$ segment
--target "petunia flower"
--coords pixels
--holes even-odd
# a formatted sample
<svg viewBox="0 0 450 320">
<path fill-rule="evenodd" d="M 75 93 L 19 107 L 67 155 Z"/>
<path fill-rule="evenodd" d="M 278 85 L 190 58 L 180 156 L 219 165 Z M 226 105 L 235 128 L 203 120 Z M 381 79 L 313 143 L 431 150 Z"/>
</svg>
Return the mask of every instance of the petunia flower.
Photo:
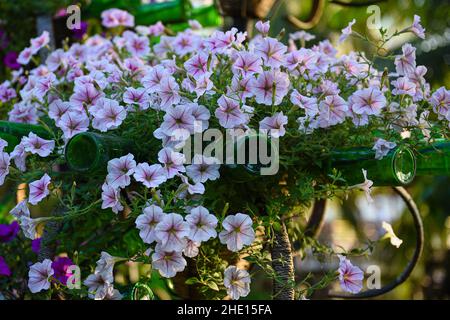
<svg viewBox="0 0 450 320">
<path fill-rule="evenodd" d="M 153 93 L 159 91 L 161 82 L 163 79 L 169 77 L 170 75 L 166 69 L 162 66 L 161 65 L 157 65 L 153 67 L 152 67 L 146 76 L 144 76 L 141 80 L 142 85 L 147 89 L 149 93 Z"/>
<path fill-rule="evenodd" d="M 35 264 L 31 265 L 28 275 L 29 275 L 28 287 L 32 293 L 36 293 L 44 290 L 48 290 L 50 287 L 50 278 L 54 275 L 54 271 L 52 268 L 52 261 L 48 259 L 43 260 L 45 261 L 35 263 Z"/>
<path fill-rule="evenodd" d="M 140 231 L 139 234 L 144 243 L 150 244 L 157 240 L 155 233 L 155 228 L 158 223 L 161 222 L 165 214 L 161 208 L 155 205 L 150 205 L 144 209 L 142 214 L 137 217 L 135 222 L 136 226 Z"/>
<path fill-rule="evenodd" d="M 330 95 L 325 97 L 325 99 L 320 102 L 319 107 L 319 126 L 324 128 L 338 124 L 344 122 L 346 114 L 348 110 L 348 106 L 345 100 L 338 95 Z"/>
<path fill-rule="evenodd" d="M 148 55 L 150 51 L 149 41 L 148 37 L 140 36 L 135 35 L 131 37 L 126 41 L 126 48 L 129 53 L 133 56 L 142 57 L 144 57 Z"/>
<path fill-rule="evenodd" d="M 168 251 L 182 251 L 186 244 L 186 238 L 189 234 L 190 228 L 187 222 L 185 222 L 182 216 L 178 214 L 174 213 L 167 213 L 162 219 L 156 226 L 154 231 L 157 241 L 161 246 L 161 250 Z"/>
<path fill-rule="evenodd" d="M 375 115 L 379 115 L 382 109 L 386 107 L 387 103 L 384 94 L 377 88 L 372 87 L 370 88 L 362 89 L 355 92 L 353 94 L 350 98 L 349 101 L 352 111 L 357 114 Z"/>
<path fill-rule="evenodd" d="M 9 153 L 4 152 L 0 152 L 0 185 L 1 187 L 4 183 L 6 177 L 9 173 L 10 159 L 10 155 L 7 154 Z"/>
<path fill-rule="evenodd" d="M 362 287 L 362 281 L 364 278 L 364 274 L 362 270 L 358 267 L 353 265 L 346 257 L 339 255 L 340 262 L 338 271 L 339 273 L 339 278 L 341 287 L 344 291 L 355 294 L 361 291 Z"/>
<path fill-rule="evenodd" d="M 185 247 L 183 250 L 183 255 L 190 258 L 193 258 L 197 256 L 199 252 L 199 247 L 201 244 L 201 243 L 193 241 L 189 239 L 187 239 L 187 242 Z"/>
<path fill-rule="evenodd" d="M 178 174 L 182 182 L 177 191 L 178 195 L 179 198 L 182 199 L 186 198 L 187 194 L 193 195 L 196 194 L 202 194 L 205 192 L 205 188 L 202 182 L 197 182 L 193 184 L 190 183 L 188 177 L 185 176 L 181 174 Z"/>
<path fill-rule="evenodd" d="M 194 123 L 195 119 L 192 114 L 192 112 L 190 108 L 184 105 L 178 105 L 174 107 L 168 107 L 164 116 L 164 120 L 160 127 L 162 131 L 169 135 L 176 130 L 185 130 L 187 134 L 193 133 L 194 129 Z"/>
<path fill-rule="evenodd" d="M 98 100 L 104 96 L 104 93 L 96 89 L 94 85 L 90 83 L 88 83 L 79 86 L 75 86 L 74 91 L 70 98 L 70 103 L 75 107 L 79 108 L 90 107 L 96 104 Z"/>
<path fill-rule="evenodd" d="M 429 101 L 435 113 L 443 117 L 445 117 L 450 114 L 450 90 L 448 90 L 444 87 L 442 86 L 435 91 L 430 98 Z"/>
<path fill-rule="evenodd" d="M 6 243 L 12 241 L 16 236 L 20 229 L 19 223 L 16 221 L 14 221 L 10 224 L 0 224 L 0 242 Z"/>
<path fill-rule="evenodd" d="M 89 298 L 97 300 L 101 300 L 105 298 L 108 293 L 108 291 L 112 284 L 114 280 L 112 275 L 96 271 L 92 274 L 87 277 L 83 283 L 88 287 L 88 294 Z"/>
<path fill-rule="evenodd" d="M 75 112 L 69 111 L 62 115 L 60 119 L 57 123 L 57 125 L 63 132 L 65 140 L 72 138 L 76 134 L 88 131 L 89 123 L 89 119 L 86 114 L 76 111 Z"/>
<path fill-rule="evenodd" d="M 203 76 L 207 73 L 208 69 L 208 58 L 209 58 L 207 54 L 203 52 L 194 55 L 190 58 L 184 63 L 184 67 L 188 75 L 193 77 L 196 80 L 200 79 Z"/>
<path fill-rule="evenodd" d="M 251 91 L 255 96 L 256 102 L 262 104 L 269 105 L 279 105 L 282 101 L 284 97 L 288 92 L 290 81 L 288 76 L 286 73 L 276 70 L 274 71 L 265 71 L 261 74 L 257 78 L 252 80 L 251 85 Z"/>
<path fill-rule="evenodd" d="M 48 113 L 49 117 L 55 121 L 55 123 L 58 123 L 63 115 L 70 111 L 73 111 L 78 110 L 73 108 L 69 102 L 64 102 L 59 99 L 55 99 L 49 106 L 49 111 Z"/>
<path fill-rule="evenodd" d="M 237 53 L 237 57 L 233 64 L 232 68 L 236 71 L 241 73 L 243 77 L 245 77 L 253 74 L 262 72 L 262 61 L 261 57 L 252 53 L 243 51 Z"/>
<path fill-rule="evenodd" d="M 258 21 L 257 23 L 256 21 L 255 27 L 258 31 L 264 35 L 267 35 L 269 31 L 270 27 L 270 21 L 262 22 L 264 21 Z"/>
<path fill-rule="evenodd" d="M 152 267 L 158 270 L 161 276 L 167 278 L 171 278 L 175 276 L 178 272 L 182 272 L 185 268 L 187 264 L 186 260 L 183 257 L 181 252 L 171 251 L 170 252 L 163 250 L 159 244 L 155 247 L 155 251 L 152 255 Z"/>
<path fill-rule="evenodd" d="M 425 30 L 421 24 L 420 25 L 421 17 L 417 15 L 414 15 L 414 20 L 412 26 L 410 27 L 410 31 L 414 33 L 416 36 L 422 39 L 425 39 Z"/>
<path fill-rule="evenodd" d="M 244 114 L 241 110 L 238 101 L 235 100 L 224 95 L 222 95 L 217 102 L 219 106 L 215 111 L 215 115 L 218 119 L 221 126 L 225 128 L 234 128 L 239 126 L 245 123 L 247 119 Z"/>
<path fill-rule="evenodd" d="M 27 65 L 30 61 L 33 55 L 33 50 L 29 47 L 27 47 L 20 52 L 18 57 L 16 61 L 22 65 Z"/>
<path fill-rule="evenodd" d="M 340 37 L 339 38 L 339 43 L 340 43 L 346 40 L 352 33 L 352 27 L 355 23 L 356 21 L 354 18 L 353 20 L 349 22 L 348 26 L 343 29 L 342 28 L 342 33 Z"/>
<path fill-rule="evenodd" d="M 30 40 L 31 46 L 31 50 L 33 55 L 37 53 L 39 50 L 49 44 L 50 40 L 49 32 L 47 31 L 43 31 L 43 33 L 38 37 L 34 38 Z"/>
<path fill-rule="evenodd" d="M 190 210 L 190 214 L 185 217 L 190 229 L 188 238 L 193 241 L 198 242 L 208 241 L 211 238 L 216 238 L 217 234 L 215 229 L 217 225 L 218 220 L 214 215 L 210 214 L 206 208 L 202 206 L 198 206 Z"/>
<path fill-rule="evenodd" d="M 120 105 L 117 101 L 110 99 L 102 98 L 97 101 L 95 105 L 91 107 L 89 111 L 94 117 L 92 124 L 92 126 L 102 132 L 119 127 L 126 118 L 127 113 L 124 107 Z"/>
<path fill-rule="evenodd" d="M 137 182 L 141 182 L 148 188 L 152 188 L 157 187 L 161 184 L 165 182 L 167 179 L 166 173 L 160 164 L 156 164 L 150 165 L 147 163 L 139 163 L 136 167 L 133 175 Z"/>
<path fill-rule="evenodd" d="M 364 182 L 359 184 L 354 185 L 349 187 L 349 189 L 359 189 L 365 192 L 365 193 L 368 203 L 373 203 L 374 200 L 373 199 L 371 196 L 371 191 L 372 191 L 371 187 L 373 186 L 373 181 L 368 179 L 367 176 L 367 170 L 363 169 L 362 170 L 363 175 L 364 179 Z"/>
<path fill-rule="evenodd" d="M 260 122 L 260 129 L 263 129 L 270 130 L 270 133 L 271 137 L 278 138 L 285 135 L 285 130 L 284 126 L 288 123 L 288 117 L 283 114 L 283 112 L 279 112 L 274 114 L 274 115 L 270 117 L 266 117 L 262 120 Z"/>
<path fill-rule="evenodd" d="M 375 151 L 375 159 L 380 160 L 389 153 L 389 151 L 397 146 L 398 145 L 394 142 L 390 142 L 385 140 L 381 138 L 378 138 L 375 144 L 372 149 L 373 150 Z"/>
<path fill-rule="evenodd" d="M 51 267 L 52 268 L 54 272 L 54 276 L 58 281 L 64 285 L 68 284 L 67 283 L 67 280 L 72 276 L 72 272 L 68 272 L 68 268 L 73 265 L 74 265 L 73 261 L 70 258 L 66 257 L 56 257 L 56 259 L 52 262 Z"/>
<path fill-rule="evenodd" d="M 249 273 L 245 270 L 240 269 L 235 266 L 229 266 L 225 269 L 224 276 L 224 285 L 227 290 L 227 294 L 229 295 L 232 300 L 237 300 L 241 297 L 245 297 L 249 294 L 250 290 L 250 286 L 251 280 Z"/>
<path fill-rule="evenodd" d="M 252 219 L 247 215 L 240 213 L 235 214 L 237 215 L 230 215 L 226 217 L 222 223 L 224 230 L 219 233 L 219 238 L 221 243 L 227 245 L 228 250 L 235 252 L 240 250 L 246 245 L 252 244 L 255 238 L 255 232 L 252 226 Z"/>
<path fill-rule="evenodd" d="M 27 203 L 29 202 L 25 199 L 18 203 L 9 213 L 17 219 L 19 220 L 23 217 L 30 217 L 30 212 Z"/>
<path fill-rule="evenodd" d="M 145 110 L 149 108 L 150 98 L 145 88 L 135 88 L 129 87 L 129 89 L 128 87 L 123 95 L 123 99 L 124 103 L 126 103 L 130 105 L 136 105 L 138 106 L 140 110 Z"/>
<path fill-rule="evenodd" d="M 265 65 L 274 68 L 279 68 L 285 61 L 285 54 L 287 50 L 287 47 L 276 39 L 270 37 L 266 37 L 259 40 L 255 45 L 254 52 L 263 59 Z"/>
<path fill-rule="evenodd" d="M 106 10 L 101 13 L 102 23 L 103 26 L 107 28 L 112 28 L 121 26 L 128 27 L 133 27 L 134 25 L 134 16 L 129 13 L 126 11 L 119 9 L 115 8 L 111 8 L 111 9 Z"/>
<path fill-rule="evenodd" d="M 195 183 L 199 182 L 203 183 L 209 180 L 217 180 L 220 176 L 219 170 L 220 166 L 218 159 L 211 157 L 207 157 L 199 154 L 195 154 L 193 160 L 192 164 L 186 167 L 187 174 Z"/>
<path fill-rule="evenodd" d="M 386 232 L 385 236 L 382 238 L 389 238 L 390 240 L 391 245 L 395 246 L 398 249 L 403 242 L 404 241 L 397 237 L 393 230 L 392 225 L 384 221 L 382 223 L 382 227 Z"/>
<path fill-rule="evenodd" d="M 414 48 L 411 44 L 407 43 L 402 46 L 402 55 L 399 55 L 395 57 L 394 63 L 396 67 L 396 70 L 399 75 L 407 75 L 411 73 L 414 73 L 416 68 L 416 48 Z"/>
<path fill-rule="evenodd" d="M 179 93 L 179 86 L 175 79 L 171 76 L 162 79 L 159 86 L 158 94 L 161 99 L 161 108 L 164 109 L 175 104 L 179 103 L 181 99 Z"/>
<path fill-rule="evenodd" d="M 111 208 L 114 213 L 118 213 L 124 209 L 123 205 L 120 202 L 120 189 L 116 188 L 114 188 L 107 183 L 102 184 L 102 192 L 101 196 L 102 200 L 102 204 L 101 209 Z"/>
<path fill-rule="evenodd" d="M 44 174 L 41 178 L 41 179 L 34 181 L 29 184 L 29 195 L 28 202 L 33 205 L 35 205 L 41 201 L 43 199 L 48 196 L 50 192 L 49 193 L 48 187 L 51 182 L 51 178 L 47 175 L 49 174 Z"/>
<path fill-rule="evenodd" d="M 123 188 L 129 185 L 131 182 L 130 176 L 133 174 L 136 167 L 136 162 L 132 154 L 127 154 L 127 155 L 117 158 L 108 161 L 107 168 L 108 173 L 106 177 L 106 182 L 113 188 Z"/>
<path fill-rule="evenodd" d="M 22 143 L 26 152 L 30 152 L 32 154 L 36 154 L 40 156 L 41 157 L 46 157 L 51 154 L 55 146 L 55 142 L 52 140 L 46 140 L 42 138 L 41 138 L 31 131 L 28 136 L 23 139 L 21 143 Z"/>
<path fill-rule="evenodd" d="M 184 155 L 182 153 L 176 152 L 171 149 L 166 147 L 162 149 L 158 152 L 158 161 L 164 165 L 163 168 L 168 179 L 172 178 L 180 172 L 185 172 L 186 170 L 183 164 L 184 164 L 186 160 Z"/>
<path fill-rule="evenodd" d="M 313 117 L 319 113 L 317 98 L 313 97 L 309 97 L 302 95 L 295 89 L 294 89 L 291 94 L 290 99 L 293 104 L 305 110 L 306 115 L 310 116 L 308 117 Z"/>
<path fill-rule="evenodd" d="M 5 260 L 1 255 L 0 258 L 0 276 L 4 276 L 8 277 L 12 275 L 12 273 L 8 265 Z"/>
</svg>

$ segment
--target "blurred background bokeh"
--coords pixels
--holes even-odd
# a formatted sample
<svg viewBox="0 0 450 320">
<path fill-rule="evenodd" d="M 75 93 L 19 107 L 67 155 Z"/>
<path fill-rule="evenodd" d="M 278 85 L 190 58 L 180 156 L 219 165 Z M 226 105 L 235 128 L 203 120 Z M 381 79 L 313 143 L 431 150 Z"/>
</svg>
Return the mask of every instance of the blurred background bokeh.
<svg viewBox="0 0 450 320">
<path fill-rule="evenodd" d="M 426 77 L 434 89 L 443 86 L 450 87 L 450 6 L 448 1 L 428 0 L 386 0 L 382 1 L 356 0 L 329 1 L 315 0 L 287 0 L 275 2 L 268 14 L 270 19 L 272 36 L 276 36 L 280 30 L 285 29 L 284 40 L 288 40 L 288 34 L 300 30 L 296 19 L 303 21 L 312 19 L 316 22 L 305 27 L 317 38 L 308 43 L 308 47 L 328 37 L 336 45 L 341 30 L 352 20 L 357 19 L 353 29 L 361 33 L 377 37 L 377 31 L 367 27 L 368 20 L 379 14 L 381 26 L 391 31 L 398 30 L 411 25 L 414 14 L 419 15 L 426 30 L 426 40 L 420 40 L 408 32 L 387 45 L 392 53 L 398 53 L 403 43 L 410 42 L 417 47 L 417 64 L 426 66 L 428 70 Z M 374 189 L 374 204 L 368 205 L 364 195 L 356 192 L 344 202 L 336 201 L 328 203 L 325 223 L 319 238 L 322 242 L 347 249 L 364 246 L 368 241 L 376 240 L 385 233 L 381 228 L 382 220 L 391 223 L 397 235 L 404 241 L 398 250 L 386 241 L 376 246 L 371 256 L 358 258 L 354 262 L 364 269 L 373 264 L 380 267 L 382 284 L 388 283 L 400 273 L 411 258 L 415 245 L 414 226 L 403 202 L 388 188 Z M 36 35 L 36 17 L 51 13 L 55 30 L 56 46 L 64 39 L 79 40 L 86 34 L 98 32 L 100 28 L 99 15 L 104 8 L 116 7 L 127 9 L 137 17 L 137 24 L 149 24 L 165 17 L 160 15 L 156 20 L 148 6 L 168 1 L 134 0 L 96 0 L 74 2 L 81 6 L 82 29 L 73 31 L 67 30 L 64 25 L 65 6 L 75 3 L 68 0 L 22 0 L 14 1 L 0 0 L 0 79 L 4 79 L 14 70 L 20 68 L 15 59 L 18 53 L 27 45 L 30 38 Z M 409 279 L 402 285 L 380 298 L 389 299 L 448 299 L 450 295 L 450 177 L 445 177 L 431 178 L 418 178 L 407 188 L 419 207 L 425 227 L 425 246 L 422 258 Z M 222 26 L 243 25 L 242 21 L 229 18 L 221 19 L 217 2 L 210 0 L 181 1 L 171 0 L 181 7 L 179 17 L 167 17 L 176 30 L 186 27 L 188 19 L 195 18 L 211 29 Z M 308 253 L 301 258 L 299 254 L 295 261 L 298 279 L 319 276 L 336 267 L 333 263 L 320 263 L 317 256 Z M 10 222 L 8 213 L 16 201 L 15 191 L 6 185 L 0 187 L 0 223 Z M 120 267 L 116 281 L 124 284 L 136 282 L 147 270 L 134 262 Z M 253 289 L 247 299 L 270 298 L 270 279 L 259 279 L 252 283 Z M 152 288 L 157 296 L 162 299 L 171 298 L 171 285 L 153 274 Z M 357 49 L 370 53 L 371 47 L 359 40 L 353 38 L 338 47 L 341 54 Z M 381 60 L 377 62 L 379 69 L 386 67 L 394 71 L 392 62 Z M 327 291 L 319 290 L 312 298 L 327 298 Z M 249 27 L 255 20 L 244 20 Z"/>
</svg>

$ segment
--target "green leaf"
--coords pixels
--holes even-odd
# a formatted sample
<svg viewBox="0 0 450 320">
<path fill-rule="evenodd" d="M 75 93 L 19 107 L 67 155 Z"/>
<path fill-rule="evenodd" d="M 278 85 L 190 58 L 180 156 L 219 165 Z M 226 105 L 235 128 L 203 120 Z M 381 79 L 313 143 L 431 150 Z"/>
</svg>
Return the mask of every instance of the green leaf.
<svg viewBox="0 0 450 320">
<path fill-rule="evenodd" d="M 209 288 L 210 288 L 215 291 L 219 291 L 219 287 L 218 286 L 215 282 L 211 281 L 210 280 L 207 284 Z"/>
<path fill-rule="evenodd" d="M 199 283 L 199 280 L 195 277 L 190 277 L 192 278 L 188 278 L 185 282 L 185 284 L 190 285 L 194 284 Z"/>
</svg>

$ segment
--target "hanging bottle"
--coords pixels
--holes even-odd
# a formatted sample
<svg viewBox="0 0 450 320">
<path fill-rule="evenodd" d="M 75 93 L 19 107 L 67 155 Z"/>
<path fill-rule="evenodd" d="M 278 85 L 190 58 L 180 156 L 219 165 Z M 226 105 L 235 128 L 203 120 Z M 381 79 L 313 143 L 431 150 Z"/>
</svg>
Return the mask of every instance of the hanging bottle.
<svg viewBox="0 0 450 320">
<path fill-rule="evenodd" d="M 417 176 L 432 175 L 437 176 L 450 175 L 450 140 L 441 140 L 434 143 L 429 146 L 422 148 L 418 150 L 417 161 Z"/>
<path fill-rule="evenodd" d="M 108 161 L 115 158 L 123 156 L 129 153 L 133 153 L 134 147 L 134 142 L 123 138 L 112 135 L 102 134 L 91 132 L 85 132 L 76 135 L 69 140 L 65 149 L 65 159 L 70 169 L 78 172 L 89 173 L 103 172 L 106 171 Z"/>
<path fill-rule="evenodd" d="M 397 186 L 409 184 L 414 178 L 416 174 L 416 159 L 411 149 L 404 147 L 399 147 L 392 150 L 380 160 L 375 159 L 375 152 L 369 148 L 353 148 L 345 150 L 337 150 L 333 151 L 330 161 L 330 169 L 335 168 L 341 172 L 348 185 L 352 185 L 360 183 L 364 181 L 362 169 L 367 170 L 367 178 L 373 181 L 375 186 Z"/>
</svg>

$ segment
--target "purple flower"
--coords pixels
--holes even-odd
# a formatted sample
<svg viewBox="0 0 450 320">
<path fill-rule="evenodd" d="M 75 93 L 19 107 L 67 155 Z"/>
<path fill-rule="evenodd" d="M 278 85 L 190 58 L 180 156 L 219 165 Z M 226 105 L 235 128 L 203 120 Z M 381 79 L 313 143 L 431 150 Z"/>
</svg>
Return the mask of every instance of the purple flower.
<svg viewBox="0 0 450 320">
<path fill-rule="evenodd" d="M 46 46 L 50 41 L 49 31 L 43 31 L 43 33 L 39 36 L 30 40 L 31 46 L 31 50 L 33 55 L 37 53 L 40 49 Z"/>
<path fill-rule="evenodd" d="M 269 31 L 270 27 L 270 21 L 262 22 L 264 21 L 258 21 L 255 25 L 255 27 L 258 31 L 264 35 L 267 35 Z"/>
<path fill-rule="evenodd" d="M 39 253 L 41 245 L 41 238 L 35 238 L 35 239 L 31 241 L 31 248 L 34 253 L 37 254 Z"/>
<path fill-rule="evenodd" d="M 196 80 L 205 75 L 207 71 L 208 60 L 208 56 L 205 52 L 201 52 L 193 56 L 184 63 L 185 70 L 186 70 L 188 75 L 190 75 Z"/>
<path fill-rule="evenodd" d="M 108 161 L 107 168 L 108 174 L 106 178 L 106 182 L 113 188 L 123 188 L 129 185 L 131 182 L 130 176 L 134 173 L 136 166 L 136 162 L 132 154 L 127 154 L 127 155 L 117 158 Z"/>
<path fill-rule="evenodd" d="M 356 20 L 354 18 L 353 20 L 349 22 L 348 26 L 346 28 L 342 29 L 342 33 L 340 37 L 339 38 L 339 43 L 340 43 L 346 40 L 349 35 L 351 35 L 352 31 L 352 27 L 354 23 L 355 25 Z"/>
<path fill-rule="evenodd" d="M 43 260 L 45 261 L 35 263 L 31 266 L 29 270 L 29 277 L 28 286 L 31 292 L 35 293 L 39 292 L 43 290 L 48 290 L 50 287 L 50 280 L 54 273 L 54 272 L 51 266 L 52 261 L 48 259 Z"/>
<path fill-rule="evenodd" d="M 285 130 L 284 125 L 286 125 L 288 121 L 288 117 L 283 114 L 283 112 L 279 112 L 270 117 L 266 117 L 261 121 L 260 122 L 260 128 L 263 129 L 270 130 L 271 137 L 278 138 L 285 135 Z"/>
<path fill-rule="evenodd" d="M 350 104 L 353 112 L 357 114 L 379 115 L 381 111 L 386 105 L 386 99 L 383 93 L 378 89 L 372 87 L 356 91 L 350 98 Z"/>
<path fill-rule="evenodd" d="M 0 186 L 3 185 L 4 182 L 6 177 L 9 173 L 10 160 L 10 156 L 5 152 L 0 152 Z"/>
<path fill-rule="evenodd" d="M 268 37 L 262 39 L 255 44 L 255 53 L 261 57 L 267 66 L 269 66 L 273 68 L 277 68 L 281 66 L 285 62 L 285 58 L 284 54 L 287 52 L 287 47 L 276 39 Z"/>
<path fill-rule="evenodd" d="M 362 288 L 362 281 L 364 278 L 364 274 L 362 270 L 357 266 L 353 266 L 351 262 L 345 257 L 339 256 L 340 261 L 338 270 L 340 283 L 342 289 L 347 292 L 354 293 L 354 294 L 360 292 Z"/>
<path fill-rule="evenodd" d="M 65 285 L 66 285 L 68 279 L 72 274 L 73 273 L 67 271 L 68 267 L 72 266 L 74 264 L 72 260 L 70 258 L 66 257 L 58 257 L 52 262 L 51 266 L 54 272 L 53 276 L 60 282 Z"/>
<path fill-rule="evenodd" d="M 229 98 L 224 95 L 222 95 L 217 102 L 219 106 L 215 111 L 215 115 L 218 119 L 221 126 L 225 128 L 234 128 L 246 122 L 247 118 L 241 110 L 239 106 L 239 102 L 234 99 Z"/>
<path fill-rule="evenodd" d="M 147 188 L 152 188 L 157 187 L 168 179 L 167 178 L 165 171 L 160 164 L 156 164 L 150 165 L 144 162 L 145 163 L 140 163 L 136 166 L 134 174 L 134 178 L 138 181 L 143 183 Z"/>
<path fill-rule="evenodd" d="M 140 231 L 139 234 L 142 240 L 146 243 L 150 244 L 157 240 L 155 233 L 155 228 L 162 220 L 165 214 L 161 208 L 155 205 L 150 205 L 144 209 L 142 214 L 138 216 L 135 222 L 136 226 Z"/>
<path fill-rule="evenodd" d="M 18 223 L 17 221 L 13 221 L 10 225 L 4 224 L 0 224 L 0 242 L 9 242 L 13 240 L 16 236 L 20 228 Z"/>
<path fill-rule="evenodd" d="M 13 70 L 17 70 L 20 69 L 20 65 L 17 61 L 18 56 L 17 52 L 13 51 L 8 51 L 4 57 L 3 61 L 6 67 L 7 67 Z"/>
<path fill-rule="evenodd" d="M 76 40 L 81 40 L 83 37 L 87 32 L 88 27 L 88 23 L 85 21 L 81 21 L 80 23 L 80 27 L 78 28 L 72 29 L 72 34 L 73 38 L 78 39 Z"/>
<path fill-rule="evenodd" d="M 166 278 L 170 278 L 175 276 L 177 272 L 181 272 L 185 269 L 187 262 L 183 257 L 181 252 L 174 252 L 176 251 L 169 252 L 162 249 L 160 244 L 158 244 L 155 249 L 155 251 L 152 256 L 152 264 L 153 268 L 159 271 L 160 275 Z"/>
<path fill-rule="evenodd" d="M 118 212 L 123 210 L 125 208 L 121 205 L 120 200 L 120 189 L 111 187 L 108 183 L 104 183 L 102 186 L 102 209 L 111 208 L 113 212 L 117 214 Z"/>
<path fill-rule="evenodd" d="M 261 57 L 258 56 L 249 52 L 239 52 L 235 61 L 233 65 L 233 69 L 236 71 L 241 72 L 244 77 L 255 73 L 261 73 L 262 71 L 262 61 Z"/>
<path fill-rule="evenodd" d="M 397 146 L 398 145 L 394 142 L 387 141 L 381 138 L 378 138 L 376 142 L 372 149 L 376 152 L 375 157 L 375 159 L 380 160 L 389 153 L 389 151 Z"/>
<path fill-rule="evenodd" d="M 265 71 L 259 75 L 257 79 L 253 79 L 251 86 L 251 91 L 255 96 L 256 102 L 262 104 L 269 105 L 279 105 L 288 91 L 290 83 L 289 76 L 285 73 L 277 70 L 275 71 Z"/>
<path fill-rule="evenodd" d="M 119 26 L 132 27 L 134 26 L 134 16 L 133 16 L 126 11 L 115 8 L 111 8 L 102 12 L 101 16 L 102 20 L 102 25 L 108 28 L 111 28 Z"/>
<path fill-rule="evenodd" d="M 251 245 L 255 238 L 255 232 L 252 226 L 253 223 L 251 217 L 245 214 L 239 213 L 235 215 L 230 215 L 225 218 L 222 223 L 223 229 L 219 234 L 219 238 L 221 243 L 227 245 L 228 250 L 235 252 L 239 251 L 246 245 Z"/>
<path fill-rule="evenodd" d="M 170 148 L 167 147 L 162 149 L 158 153 L 158 161 L 163 164 L 164 164 L 163 168 L 166 175 L 168 179 L 173 178 L 177 173 L 181 172 L 185 172 L 186 170 L 183 164 L 184 164 L 186 160 L 184 154 L 174 151 Z"/>
<path fill-rule="evenodd" d="M 418 37 L 422 39 L 425 39 L 425 30 L 421 24 L 420 23 L 421 19 L 420 16 L 416 15 L 414 15 L 414 20 L 412 26 L 410 27 L 410 31 L 412 32 Z"/>
<path fill-rule="evenodd" d="M 10 269 L 6 262 L 2 256 L 0 256 L 0 276 L 5 276 L 9 277 L 12 274 Z"/>
<path fill-rule="evenodd" d="M 48 189 L 48 187 L 51 182 L 51 177 L 46 174 L 43 175 L 41 179 L 34 181 L 29 184 L 29 198 L 28 200 L 30 204 L 35 205 L 48 196 L 50 192 Z"/>
<path fill-rule="evenodd" d="M 394 63 L 396 67 L 396 70 L 399 75 L 407 75 L 416 71 L 416 48 L 414 48 L 411 44 L 407 43 L 402 46 L 402 55 L 396 56 Z"/>
<path fill-rule="evenodd" d="M 324 128 L 335 125 L 341 123 L 345 120 L 346 113 L 348 110 L 347 102 L 338 95 L 325 96 L 325 100 L 321 101 L 319 105 L 320 114 L 319 115 L 319 126 Z"/>
<path fill-rule="evenodd" d="M 190 230 L 189 224 L 185 221 L 181 215 L 174 213 L 167 213 L 162 219 L 156 226 L 154 230 L 154 234 L 158 243 L 161 245 L 161 250 L 168 251 L 175 251 L 179 252 L 183 250 L 186 244 L 186 240 L 185 238 L 189 236 Z"/>
</svg>

